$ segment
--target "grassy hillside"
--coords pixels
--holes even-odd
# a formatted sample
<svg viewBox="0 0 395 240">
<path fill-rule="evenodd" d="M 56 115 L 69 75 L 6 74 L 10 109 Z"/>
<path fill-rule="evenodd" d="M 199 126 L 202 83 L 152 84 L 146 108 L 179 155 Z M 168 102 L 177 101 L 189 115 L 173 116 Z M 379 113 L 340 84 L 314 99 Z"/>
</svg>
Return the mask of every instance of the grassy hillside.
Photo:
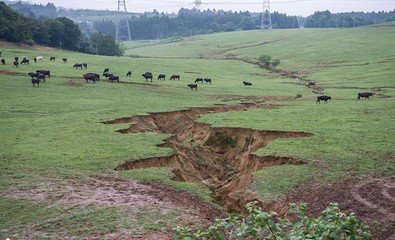
<svg viewBox="0 0 395 240">
<path fill-rule="evenodd" d="M 340 181 L 351 175 L 359 178 L 371 173 L 385 180 L 394 175 L 395 129 L 394 77 L 395 49 L 391 40 L 395 37 L 395 26 L 383 26 L 355 29 L 307 29 L 224 33 L 197 37 L 172 43 L 160 42 L 136 42 L 124 44 L 130 48 L 126 53 L 135 57 L 102 57 L 57 50 L 22 47 L 1 43 L 0 50 L 8 64 L 0 66 L 0 97 L 1 101 L 0 136 L 0 212 L 0 237 L 29 235 L 35 238 L 93 238 L 154 236 L 150 234 L 169 234 L 171 227 L 184 224 L 204 224 L 198 209 L 168 201 L 157 204 L 144 204 L 140 200 L 130 205 L 118 203 L 117 197 L 110 203 L 112 186 L 123 186 L 122 178 L 130 187 L 147 180 L 153 189 L 163 189 L 162 184 L 186 191 L 213 203 L 209 185 L 197 182 L 183 182 L 171 180 L 173 174 L 170 168 L 150 168 L 119 172 L 112 170 L 127 161 L 171 155 L 172 149 L 156 147 L 170 135 L 150 131 L 123 135 L 113 131 L 127 127 L 131 124 L 105 125 L 102 121 L 156 112 L 169 112 L 193 107 L 212 106 L 220 104 L 233 105 L 243 102 L 259 102 L 270 99 L 274 101 L 263 103 L 282 105 L 275 109 L 255 108 L 244 112 L 234 111 L 204 115 L 198 121 L 218 127 L 242 127 L 262 130 L 301 131 L 313 133 L 313 137 L 275 140 L 255 153 L 260 156 L 291 156 L 309 162 L 303 166 L 285 165 L 269 167 L 254 173 L 254 181 L 250 188 L 263 200 L 277 200 L 296 186 Z M 112 84 L 104 81 L 94 84 L 83 81 L 82 74 L 86 72 L 102 72 L 105 67 L 120 75 L 122 83 Z M 264 53 L 281 59 L 280 72 L 271 72 L 242 60 L 256 59 Z M 37 69 L 50 69 L 53 76 L 37 88 L 33 88 L 26 74 Z M 148 70 L 154 73 L 181 74 L 181 81 L 157 81 L 146 83 L 140 75 Z M 314 79 L 325 94 L 331 95 L 333 100 L 327 104 L 315 104 L 316 95 L 303 83 Z M 13 68 L 11 62 L 15 56 L 32 58 L 38 55 L 45 56 L 46 62 Z M 201 85 L 198 91 L 191 91 L 185 86 L 198 77 L 212 77 L 213 84 Z M 356 101 L 356 95 L 362 91 L 372 91 L 376 93 L 370 100 Z M 88 62 L 89 70 L 76 70 L 71 67 L 75 62 Z M 241 81 L 253 82 L 253 87 L 245 88 Z M 61 63 L 61 57 L 68 57 L 70 63 Z M 49 56 L 56 56 L 58 61 L 48 62 Z M 133 72 L 132 78 L 125 77 L 128 70 Z M 288 78 L 290 71 L 299 78 Z M 127 192 L 128 186 L 121 190 Z"/>
</svg>

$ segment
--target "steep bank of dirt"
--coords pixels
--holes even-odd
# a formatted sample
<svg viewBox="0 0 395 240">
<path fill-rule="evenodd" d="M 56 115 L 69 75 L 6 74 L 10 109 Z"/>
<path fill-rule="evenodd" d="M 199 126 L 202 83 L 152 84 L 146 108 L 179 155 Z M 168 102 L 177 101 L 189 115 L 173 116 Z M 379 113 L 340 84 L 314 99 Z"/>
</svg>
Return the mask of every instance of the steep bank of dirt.
<svg viewBox="0 0 395 240">
<path fill-rule="evenodd" d="M 272 108 L 276 105 L 262 105 L 249 103 L 233 106 L 220 106 L 195 108 L 172 112 L 154 113 L 146 115 L 115 119 L 104 123 L 109 124 L 132 123 L 129 128 L 117 131 L 123 133 L 154 132 L 172 134 L 161 147 L 170 147 L 175 151 L 172 156 L 136 160 L 127 162 L 117 167 L 116 170 L 128 170 L 140 168 L 159 167 L 169 167 L 173 169 L 173 180 L 201 183 L 209 187 L 213 192 L 214 199 L 223 206 L 225 210 L 243 212 L 247 203 L 253 200 L 257 200 L 253 193 L 245 190 L 252 182 L 252 176 L 254 172 L 268 166 L 284 164 L 291 164 L 300 165 L 306 162 L 288 157 L 278 157 L 272 156 L 260 157 L 252 154 L 258 149 L 264 147 L 271 141 L 281 138 L 309 137 L 311 133 L 301 132 L 269 131 L 240 128 L 216 128 L 204 123 L 194 121 L 202 114 L 216 113 L 232 111 L 244 111 L 250 108 Z"/>
</svg>

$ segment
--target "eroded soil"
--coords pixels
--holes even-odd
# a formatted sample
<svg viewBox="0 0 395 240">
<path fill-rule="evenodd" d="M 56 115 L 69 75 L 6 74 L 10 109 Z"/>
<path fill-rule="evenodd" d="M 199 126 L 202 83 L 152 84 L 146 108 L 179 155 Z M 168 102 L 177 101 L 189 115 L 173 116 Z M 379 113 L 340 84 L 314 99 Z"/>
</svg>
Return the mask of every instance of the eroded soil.
<svg viewBox="0 0 395 240">
<path fill-rule="evenodd" d="M 153 167 L 170 167 L 173 172 L 173 180 L 192 182 L 206 185 L 211 189 L 213 198 L 228 211 L 243 212 L 247 203 L 253 200 L 258 200 L 253 192 L 245 190 L 252 182 L 252 176 L 254 172 L 266 167 L 275 165 L 288 164 L 300 165 L 305 163 L 304 161 L 288 157 L 266 156 L 262 157 L 252 154 L 258 149 L 264 147 L 271 141 L 281 138 L 309 137 L 312 133 L 302 132 L 270 131 L 241 128 L 219 128 L 195 121 L 203 114 L 233 111 L 244 111 L 252 107 L 271 108 L 279 107 L 275 105 L 263 105 L 250 103 L 233 106 L 220 106 L 195 108 L 173 112 L 153 113 L 146 115 L 115 119 L 103 123 L 110 124 L 133 123 L 129 128 L 118 130 L 118 132 L 125 134 L 143 132 L 154 132 L 172 134 L 161 147 L 171 147 L 175 153 L 171 156 L 159 157 L 128 161 L 116 168 L 116 170 L 128 170 Z"/>
</svg>

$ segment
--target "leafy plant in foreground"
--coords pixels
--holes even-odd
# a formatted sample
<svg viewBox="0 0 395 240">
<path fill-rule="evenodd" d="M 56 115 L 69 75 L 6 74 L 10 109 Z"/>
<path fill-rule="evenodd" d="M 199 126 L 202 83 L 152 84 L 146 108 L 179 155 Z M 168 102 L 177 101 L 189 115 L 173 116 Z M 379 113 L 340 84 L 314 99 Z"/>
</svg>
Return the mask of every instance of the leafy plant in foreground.
<svg viewBox="0 0 395 240">
<path fill-rule="evenodd" d="M 279 240 L 294 239 L 310 239 L 333 240 L 341 239 L 354 240 L 359 240 L 370 239 L 370 235 L 366 226 L 361 223 L 353 213 L 348 215 L 341 212 L 337 203 L 332 203 L 327 209 L 323 211 L 320 217 L 316 218 L 311 218 L 306 215 L 306 204 L 297 205 L 293 204 L 290 208 L 288 214 L 288 218 L 280 218 L 276 212 L 265 212 L 253 202 L 248 204 L 247 208 L 249 215 L 245 218 L 232 214 L 227 218 L 221 219 L 217 219 L 213 225 L 206 229 L 194 231 L 188 227 L 179 227 L 174 229 L 176 233 L 172 239 L 195 240 L 213 240 L 232 239 L 236 240 L 249 239 L 253 240 L 258 239 Z"/>
</svg>

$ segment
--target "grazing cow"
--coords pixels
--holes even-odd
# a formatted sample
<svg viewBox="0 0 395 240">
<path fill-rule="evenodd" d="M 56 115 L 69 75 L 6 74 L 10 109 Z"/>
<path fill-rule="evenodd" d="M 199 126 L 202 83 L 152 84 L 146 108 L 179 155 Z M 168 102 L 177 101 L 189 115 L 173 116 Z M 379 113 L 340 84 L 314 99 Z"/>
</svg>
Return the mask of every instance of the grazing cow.
<svg viewBox="0 0 395 240">
<path fill-rule="evenodd" d="M 19 57 L 15 57 L 14 59 L 15 61 L 19 61 Z"/>
<path fill-rule="evenodd" d="M 198 85 L 196 84 L 190 84 L 186 85 L 192 90 L 194 89 L 198 90 Z"/>
<path fill-rule="evenodd" d="M 35 87 L 36 83 L 39 88 L 40 79 L 34 78 L 31 79 L 31 80 L 33 87 Z"/>
<path fill-rule="evenodd" d="M 6 63 L 5 59 L 1 59 L 2 66 L 3 65 L 7 64 Z"/>
<path fill-rule="evenodd" d="M 246 86 L 252 86 L 252 83 L 244 81 L 243 80 L 243 84 Z"/>
<path fill-rule="evenodd" d="M 180 81 L 180 75 L 172 75 L 170 79 L 171 80 L 176 80 Z"/>
<path fill-rule="evenodd" d="M 131 77 L 132 73 L 133 72 L 129 71 L 128 70 L 127 77 Z"/>
<path fill-rule="evenodd" d="M 39 61 L 43 62 L 44 58 L 45 57 L 39 56 L 38 55 L 35 59 L 35 62 Z"/>
<path fill-rule="evenodd" d="M 74 64 L 73 68 L 78 69 L 79 67 L 82 71 L 83 65 L 84 64 L 77 63 L 75 64 Z"/>
<path fill-rule="evenodd" d="M 109 81 L 112 82 L 117 81 L 119 84 L 120 80 L 119 82 L 119 76 L 116 76 L 114 75 L 109 77 Z"/>
<path fill-rule="evenodd" d="M 26 58 L 24 58 L 21 62 L 21 64 L 29 65 L 30 61 Z"/>
<path fill-rule="evenodd" d="M 100 80 L 100 75 L 95 73 L 87 73 L 83 75 L 83 76 L 87 83 L 90 79 L 94 84 L 95 82 Z"/>
<path fill-rule="evenodd" d="M 107 73 L 111 70 L 109 68 L 105 68 L 103 72 L 103 74 Z"/>
<path fill-rule="evenodd" d="M 62 58 L 63 63 L 67 63 L 68 59 L 66 58 Z"/>
<path fill-rule="evenodd" d="M 104 73 L 103 76 L 107 78 L 111 77 L 112 76 L 114 75 L 110 73 Z"/>
<path fill-rule="evenodd" d="M 45 75 L 41 73 L 37 73 L 31 72 L 27 74 L 33 79 L 34 78 L 36 78 L 40 80 L 40 81 L 43 80 L 41 81 L 46 82 L 46 75 Z"/>
<path fill-rule="evenodd" d="M 195 81 L 195 83 L 199 83 L 199 82 L 203 83 L 204 81 L 204 79 L 202 78 L 197 78 Z"/>
<path fill-rule="evenodd" d="M 82 63 L 83 66 L 86 70 L 88 68 L 88 64 L 86 63 Z"/>
<path fill-rule="evenodd" d="M 205 78 L 204 81 L 206 83 L 210 83 L 211 84 L 212 83 L 212 79 L 210 78 Z"/>
<path fill-rule="evenodd" d="M 37 58 L 35 58 L 37 57 L 33 58 L 34 62 L 37 63 Z"/>
<path fill-rule="evenodd" d="M 54 56 L 50 57 L 50 61 L 55 61 L 56 59 L 56 57 L 52 57 Z"/>
<path fill-rule="evenodd" d="M 329 96 L 323 95 L 325 96 L 318 96 L 317 99 L 316 103 L 321 103 L 321 101 L 324 101 L 326 104 L 328 100 L 331 100 L 331 97 Z"/>
<path fill-rule="evenodd" d="M 148 72 L 147 72 L 142 75 L 145 79 L 146 81 L 151 80 L 152 83 L 153 77 L 152 73 Z"/>
<path fill-rule="evenodd" d="M 37 70 L 36 73 L 40 73 L 44 75 L 49 77 L 50 78 L 51 77 L 50 72 L 51 71 L 45 70 Z"/>
<path fill-rule="evenodd" d="M 158 80 L 162 80 L 161 79 L 165 80 L 166 76 L 165 74 L 159 74 L 158 79 Z"/>
<path fill-rule="evenodd" d="M 14 61 L 13 65 L 14 65 L 15 68 L 18 68 L 19 66 L 19 62 L 18 61 Z"/>
<path fill-rule="evenodd" d="M 364 98 L 366 99 L 364 100 L 369 99 L 370 96 L 373 96 L 373 93 L 371 92 L 365 92 L 361 93 L 358 93 L 358 95 L 357 99 L 360 100 L 360 98 Z"/>
</svg>

